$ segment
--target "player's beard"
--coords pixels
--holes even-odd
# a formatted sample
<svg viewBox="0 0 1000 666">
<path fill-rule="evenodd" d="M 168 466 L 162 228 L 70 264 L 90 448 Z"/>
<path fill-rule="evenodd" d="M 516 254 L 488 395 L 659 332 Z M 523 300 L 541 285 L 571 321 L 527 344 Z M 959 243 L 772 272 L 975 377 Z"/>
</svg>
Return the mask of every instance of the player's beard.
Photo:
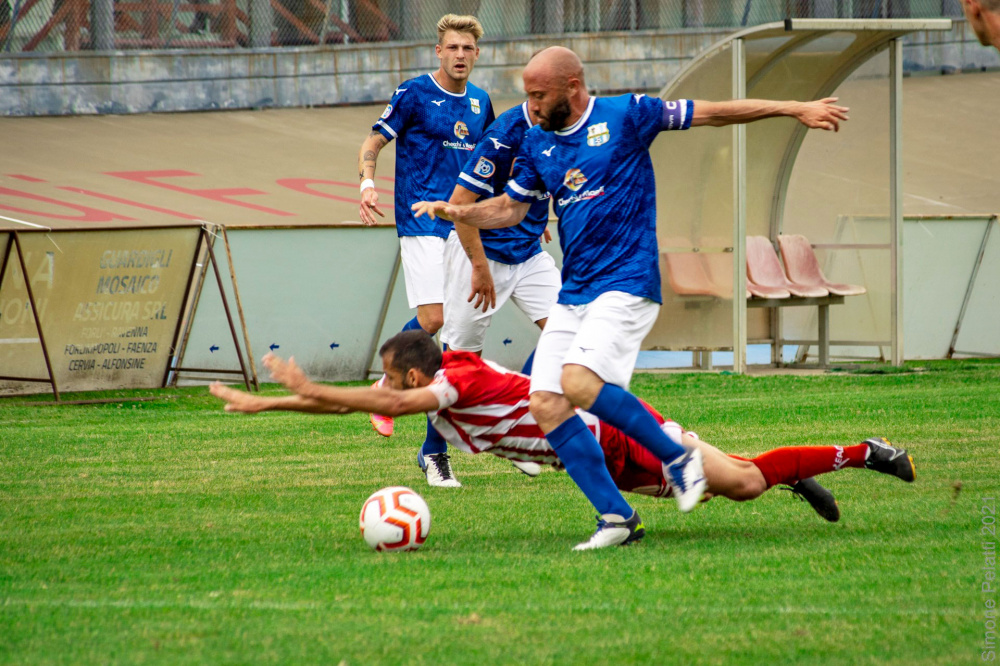
<svg viewBox="0 0 1000 666">
<path fill-rule="evenodd" d="M 555 104 L 546 117 L 539 117 L 539 125 L 546 131 L 560 131 L 566 127 L 566 121 L 572 113 L 568 97 L 564 96 Z"/>
</svg>

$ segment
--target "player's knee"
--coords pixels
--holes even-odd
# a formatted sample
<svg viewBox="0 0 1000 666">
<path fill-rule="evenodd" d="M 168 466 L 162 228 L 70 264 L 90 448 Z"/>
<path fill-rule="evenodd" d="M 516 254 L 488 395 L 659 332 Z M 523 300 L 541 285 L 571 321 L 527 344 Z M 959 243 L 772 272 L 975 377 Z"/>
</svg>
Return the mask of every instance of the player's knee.
<svg viewBox="0 0 1000 666">
<path fill-rule="evenodd" d="M 766 484 L 762 476 L 758 479 L 756 476 L 748 474 L 741 478 L 733 490 L 733 494 L 730 498 L 736 501 L 747 501 L 755 499 L 764 493 L 767 489 Z"/>
<path fill-rule="evenodd" d="M 443 326 L 443 314 L 439 313 L 433 313 L 421 318 L 420 323 L 422 328 L 430 335 L 435 335 Z"/>
<path fill-rule="evenodd" d="M 587 409 L 594 403 L 604 383 L 594 372 L 583 366 L 572 364 L 566 364 L 563 369 L 561 377 L 561 384 L 565 397 L 574 405 Z"/>
<path fill-rule="evenodd" d="M 540 427 L 547 432 L 552 429 L 566 419 L 568 415 L 572 415 L 572 408 L 564 396 L 554 393 L 539 391 L 531 394 L 529 404 L 530 412 Z"/>
</svg>

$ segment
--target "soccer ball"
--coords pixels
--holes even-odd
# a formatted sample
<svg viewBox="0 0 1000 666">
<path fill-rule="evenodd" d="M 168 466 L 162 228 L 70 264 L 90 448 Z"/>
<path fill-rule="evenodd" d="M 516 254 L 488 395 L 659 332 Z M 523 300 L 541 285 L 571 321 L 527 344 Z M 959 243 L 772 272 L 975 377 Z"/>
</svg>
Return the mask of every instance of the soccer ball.
<svg viewBox="0 0 1000 666">
<path fill-rule="evenodd" d="M 429 533 L 431 518 L 429 508 L 423 499 L 410 488 L 395 486 L 381 489 L 370 496 L 365 502 L 361 510 L 359 523 L 363 538 L 370 547 L 378 551 L 396 551 L 415 550 L 424 543 Z"/>
</svg>

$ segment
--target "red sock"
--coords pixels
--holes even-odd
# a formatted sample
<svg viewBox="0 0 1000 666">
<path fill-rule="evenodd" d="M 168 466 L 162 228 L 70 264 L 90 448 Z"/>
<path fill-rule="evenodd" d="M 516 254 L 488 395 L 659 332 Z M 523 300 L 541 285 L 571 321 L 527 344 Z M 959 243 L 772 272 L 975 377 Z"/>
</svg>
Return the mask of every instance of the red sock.
<svg viewBox="0 0 1000 666">
<path fill-rule="evenodd" d="M 761 471 L 769 488 L 779 484 L 793 485 L 799 480 L 838 470 L 844 467 L 862 468 L 869 448 L 865 443 L 852 446 L 845 447 L 835 446 L 803 446 L 778 448 L 767 452 L 751 460 Z"/>
</svg>

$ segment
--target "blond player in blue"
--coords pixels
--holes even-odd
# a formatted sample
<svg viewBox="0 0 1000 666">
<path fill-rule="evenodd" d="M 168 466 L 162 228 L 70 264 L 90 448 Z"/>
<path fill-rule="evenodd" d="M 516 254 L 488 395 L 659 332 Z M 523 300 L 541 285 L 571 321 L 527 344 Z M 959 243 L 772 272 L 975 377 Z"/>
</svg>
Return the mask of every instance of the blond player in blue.
<svg viewBox="0 0 1000 666">
<path fill-rule="evenodd" d="M 564 257 L 563 286 L 537 346 L 531 384 L 531 412 L 569 473 L 600 514 L 597 529 L 587 544 L 591 548 L 620 545 L 636 539 L 641 520 L 615 486 L 604 464 L 600 446 L 574 411 L 574 406 L 587 410 L 639 442 L 665 464 L 680 511 L 690 511 L 699 501 L 706 483 L 699 450 L 686 448 L 659 428 L 638 399 L 626 391 L 642 341 L 655 322 L 661 301 L 656 230 L 655 180 L 648 147 L 660 132 L 705 125 L 720 126 L 782 116 L 794 118 L 811 128 L 837 130 L 849 111 L 830 98 L 812 102 L 745 100 L 714 102 L 686 100 L 668 101 L 639 94 L 597 99 L 587 94 L 582 63 L 574 51 L 554 46 L 536 53 L 522 72 L 531 115 L 539 123 L 525 135 L 513 175 L 502 195 L 472 205 L 458 206 L 441 201 L 414 204 L 415 214 L 443 218 L 485 229 L 517 224 L 540 193 L 548 192 L 553 199 Z"/>
<path fill-rule="evenodd" d="M 441 65 L 437 70 L 400 83 L 383 112 L 373 125 L 359 152 L 360 218 L 365 225 L 375 225 L 376 215 L 384 217 L 374 179 L 379 151 L 392 140 L 397 141 L 395 177 L 395 217 L 408 303 L 418 314 L 403 326 L 403 330 L 420 329 L 431 335 L 437 334 L 443 323 L 445 241 L 452 229 L 451 222 L 416 218 L 409 209 L 412 204 L 423 199 L 448 197 L 463 166 L 495 116 L 488 94 L 468 81 L 479 55 L 478 41 L 484 33 L 476 17 L 447 14 L 437 24 L 438 42 L 434 49 Z M 428 423 L 427 436 L 417 459 L 432 486 L 460 486 L 452 473 L 446 443 Z M 375 431 L 384 436 L 392 436 L 393 419 L 374 413 L 371 417 Z"/>
</svg>

